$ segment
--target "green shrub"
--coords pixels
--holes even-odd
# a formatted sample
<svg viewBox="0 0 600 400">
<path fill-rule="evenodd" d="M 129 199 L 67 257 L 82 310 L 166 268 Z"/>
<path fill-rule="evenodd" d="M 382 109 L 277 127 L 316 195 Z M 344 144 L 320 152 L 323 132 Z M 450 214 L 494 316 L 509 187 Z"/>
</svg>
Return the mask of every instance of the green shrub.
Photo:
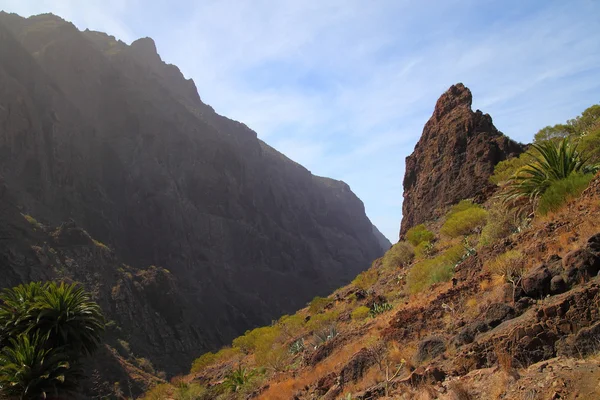
<svg viewBox="0 0 600 400">
<path fill-rule="evenodd" d="M 517 157 L 511 158 L 507 160 L 502 161 L 497 164 L 494 169 L 494 173 L 489 178 L 490 182 L 497 185 L 501 185 L 506 182 L 510 180 L 518 171 L 528 163 L 531 157 L 528 153 L 524 153 Z"/>
<path fill-rule="evenodd" d="M 420 224 L 408 230 L 406 234 L 406 238 L 413 246 L 417 246 L 423 242 L 430 242 L 433 240 L 434 236 L 433 232 L 429 231 L 424 224 Z"/>
<path fill-rule="evenodd" d="M 410 293 L 415 293 L 420 292 L 435 283 L 447 281 L 451 279 L 453 274 L 454 268 L 457 264 L 463 260 L 467 252 L 463 245 L 455 245 L 441 254 L 433 258 L 420 261 L 414 264 L 409 271 L 407 278 L 407 286 Z"/>
<path fill-rule="evenodd" d="M 483 228 L 479 238 L 478 247 L 486 246 L 491 244 L 500 239 L 508 236 L 518 228 L 520 221 L 515 209 L 510 208 L 503 204 L 493 204 L 488 212 L 486 225 Z"/>
<path fill-rule="evenodd" d="M 433 243 L 429 242 L 421 242 L 419 245 L 414 248 L 414 252 L 416 260 L 417 259 L 423 259 L 430 256 L 434 254 L 435 250 Z"/>
<path fill-rule="evenodd" d="M 373 286 L 377 282 L 378 276 L 378 271 L 372 268 L 371 269 L 364 271 L 357 276 L 352 282 L 353 285 L 362 290 L 366 290 Z"/>
<path fill-rule="evenodd" d="M 339 315 L 339 311 L 334 310 L 329 312 L 321 314 L 318 314 L 314 316 L 307 322 L 306 326 L 308 330 L 313 331 L 317 331 L 322 329 L 328 325 L 333 324 L 338 319 Z"/>
<path fill-rule="evenodd" d="M 247 332 L 243 335 L 233 340 L 232 344 L 234 348 L 237 348 L 246 353 L 253 351 L 262 346 L 269 346 L 280 337 L 281 330 L 279 326 L 269 326 L 267 327 L 260 327 Z"/>
<path fill-rule="evenodd" d="M 167 383 L 162 383 L 164 384 L 159 384 L 155 386 L 146 393 L 142 399 L 145 400 L 163 400 L 169 398 L 173 395 L 174 387 Z"/>
<path fill-rule="evenodd" d="M 443 234 L 451 238 L 472 233 L 478 228 L 482 227 L 485 224 L 487 216 L 487 211 L 477 205 L 470 202 L 461 201 L 458 205 L 454 206 L 446 216 L 446 220 L 440 231 Z"/>
<path fill-rule="evenodd" d="M 209 352 L 202 355 L 193 361 L 192 366 L 190 372 L 193 373 L 197 373 L 199 372 L 208 366 L 211 365 L 217 361 L 217 355 L 211 352 Z"/>
<path fill-rule="evenodd" d="M 414 252 L 410 244 L 402 241 L 397 243 L 388 250 L 384 256 L 382 262 L 384 268 L 389 269 L 397 268 L 409 265 L 414 257 Z"/>
<path fill-rule="evenodd" d="M 597 164 L 600 163 L 600 120 L 595 130 L 592 131 L 588 134 L 580 139 L 579 147 L 583 155 L 588 158 L 589 162 L 593 164 Z"/>
<path fill-rule="evenodd" d="M 558 210 L 561 206 L 570 200 L 579 196 L 587 187 L 589 183 L 594 176 L 593 174 L 571 174 L 568 178 L 556 181 L 551 184 L 540 198 L 538 205 L 537 210 L 542 216 L 550 212 Z"/>
<path fill-rule="evenodd" d="M 487 268 L 492 274 L 503 277 L 508 282 L 513 282 L 521 277 L 525 270 L 525 260 L 523 255 L 520 251 L 514 250 L 510 250 L 498 256 L 493 260 L 487 264 Z"/>
<path fill-rule="evenodd" d="M 265 367 L 272 371 L 282 371 L 290 364 L 290 354 L 288 349 L 281 344 L 275 344 L 268 347 L 264 347 L 258 348 L 255 354 L 255 360 L 258 366 Z"/>
<path fill-rule="evenodd" d="M 289 316 L 290 315 L 285 315 L 280 318 L 278 322 L 282 332 L 290 338 L 295 336 L 303 329 L 305 322 L 305 318 L 300 314 L 296 314 Z"/>
<path fill-rule="evenodd" d="M 331 299 L 318 296 L 315 296 L 309 305 L 309 311 L 313 314 L 317 313 L 323 310 L 327 305 L 331 303 Z"/>
<path fill-rule="evenodd" d="M 369 307 L 364 306 L 360 306 L 353 310 L 351 314 L 351 318 L 354 320 L 363 320 L 369 316 L 369 311 L 370 311 Z"/>
</svg>

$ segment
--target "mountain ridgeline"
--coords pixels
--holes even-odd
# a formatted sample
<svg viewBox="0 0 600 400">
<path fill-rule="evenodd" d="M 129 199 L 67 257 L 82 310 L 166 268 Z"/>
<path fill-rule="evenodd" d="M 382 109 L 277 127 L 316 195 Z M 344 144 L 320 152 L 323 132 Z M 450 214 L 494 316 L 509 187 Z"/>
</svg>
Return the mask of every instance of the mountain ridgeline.
<svg viewBox="0 0 600 400">
<path fill-rule="evenodd" d="M 187 371 L 193 357 L 224 344 L 253 326 L 268 324 L 274 318 L 302 307 L 309 299 L 343 285 L 365 269 L 390 246 L 366 217 L 363 204 L 344 182 L 316 176 L 259 140 L 255 132 L 245 125 L 221 116 L 201 101 L 193 81 L 184 77 L 176 66 L 163 63 L 151 38 L 138 39 L 129 46 L 104 33 L 78 30 L 75 26 L 49 13 L 25 19 L 13 14 L 0 13 L 0 260 L 2 288 L 35 279 L 70 279 L 82 282 L 92 292 L 134 354 L 148 359 L 159 369 L 171 374 Z"/>
</svg>

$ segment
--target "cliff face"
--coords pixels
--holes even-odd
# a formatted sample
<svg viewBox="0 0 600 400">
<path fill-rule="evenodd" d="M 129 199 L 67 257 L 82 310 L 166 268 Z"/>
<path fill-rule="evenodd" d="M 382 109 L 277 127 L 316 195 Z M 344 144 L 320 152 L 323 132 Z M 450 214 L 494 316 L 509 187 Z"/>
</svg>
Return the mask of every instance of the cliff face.
<svg viewBox="0 0 600 400">
<path fill-rule="evenodd" d="M 98 292 L 110 318 L 121 324 L 134 354 L 151 359 L 158 368 L 174 374 L 188 369 L 190 361 L 201 353 L 225 343 L 252 326 L 263 325 L 280 315 L 302 307 L 309 299 L 344 284 L 384 252 L 381 238 L 375 235 L 362 203 L 343 182 L 317 177 L 256 138 L 256 133 L 241 123 L 222 117 L 201 101 L 193 81 L 184 78 L 177 67 L 163 63 L 151 38 L 140 39 L 129 46 L 103 33 L 77 30 L 73 25 L 51 14 L 26 19 L 0 12 L 0 174 L 16 208 L 52 227 L 72 219 L 93 237 L 113 248 L 132 278 L 120 284 L 114 268 L 125 268 L 118 262 L 107 262 L 80 273 L 89 274 L 88 288 L 100 282 L 109 289 Z M 2 281 L 4 285 L 46 277 L 34 268 L 29 274 Z M 169 273 L 144 273 L 152 264 L 167 269 Z M 2 268 L 9 272 L 18 269 L 7 255 Z"/>
<path fill-rule="evenodd" d="M 404 189 L 403 216 L 400 233 L 401 237 L 413 226 L 441 215 L 446 207 L 463 199 L 473 198 L 476 202 L 485 199 L 494 188 L 488 181 L 497 163 L 506 159 L 517 155 L 524 151 L 523 146 L 513 141 L 504 135 L 493 125 L 491 116 L 471 109 L 472 95 L 469 89 L 460 83 L 450 87 L 438 100 L 432 116 L 426 124 L 421 137 L 411 155 L 406 158 L 406 170 L 403 183 Z"/>
</svg>

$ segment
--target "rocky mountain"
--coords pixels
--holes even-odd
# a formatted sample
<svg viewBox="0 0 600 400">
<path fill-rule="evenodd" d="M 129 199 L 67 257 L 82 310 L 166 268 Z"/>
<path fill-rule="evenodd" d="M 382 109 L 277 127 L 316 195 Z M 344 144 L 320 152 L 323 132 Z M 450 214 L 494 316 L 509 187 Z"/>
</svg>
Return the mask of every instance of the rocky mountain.
<svg viewBox="0 0 600 400">
<path fill-rule="evenodd" d="M 422 135 L 411 155 L 406 158 L 406 170 L 403 182 L 404 191 L 403 214 L 400 233 L 401 237 L 413 226 L 440 216 L 447 207 L 463 199 L 471 198 L 479 202 L 485 199 L 494 186 L 488 181 L 496 164 L 508 158 L 516 156 L 524 151 L 524 147 L 508 138 L 496 129 L 489 114 L 484 114 L 479 110 L 472 112 L 472 95 L 470 90 L 461 83 L 450 87 L 437 101 L 433 114 L 424 127 Z"/>
<path fill-rule="evenodd" d="M 184 77 L 176 66 L 163 63 L 151 38 L 144 38 L 127 45 L 104 33 L 78 30 L 75 26 L 49 13 L 25 19 L 13 14 L 0 13 L 0 172 L 5 212 L 0 214 L 2 287 L 33 279 L 60 277 L 82 281 L 92 290 L 129 345 L 132 354 L 149 359 L 159 369 L 173 374 L 188 369 L 193 357 L 224 344 L 250 327 L 269 323 L 274 318 L 302 307 L 310 298 L 346 284 L 391 245 L 372 227 L 361 202 L 344 182 L 312 175 L 309 171 L 262 142 L 248 126 L 221 116 L 201 101 L 193 81 Z"/>
</svg>

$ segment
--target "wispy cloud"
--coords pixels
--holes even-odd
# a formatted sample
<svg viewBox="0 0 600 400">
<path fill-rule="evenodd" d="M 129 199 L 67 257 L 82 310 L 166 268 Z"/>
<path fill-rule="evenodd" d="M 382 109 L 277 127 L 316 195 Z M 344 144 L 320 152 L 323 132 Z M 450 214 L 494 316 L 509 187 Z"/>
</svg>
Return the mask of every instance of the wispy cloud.
<svg viewBox="0 0 600 400">
<path fill-rule="evenodd" d="M 365 203 L 369 217 L 394 242 L 400 224 L 404 159 L 410 153 L 440 94 L 455 82 L 463 81 L 474 92 L 474 107 L 491 114 L 498 128 L 518 140 L 528 141 L 539 127 L 564 121 L 600 99 L 600 3 L 591 0 L 557 1 L 532 1 L 450 0 L 433 2 L 334 0 L 323 1 L 207 0 L 200 2 L 143 2 L 138 0 L 40 1 L 0 0 L 0 8 L 24 14 L 52 11 L 75 23 L 80 28 L 103 30 L 128 42 L 140 36 L 153 36 L 163 59 L 179 66 L 185 74 L 195 80 L 202 99 L 224 115 L 245 122 L 267 142 L 317 174 L 345 180 Z"/>
</svg>

